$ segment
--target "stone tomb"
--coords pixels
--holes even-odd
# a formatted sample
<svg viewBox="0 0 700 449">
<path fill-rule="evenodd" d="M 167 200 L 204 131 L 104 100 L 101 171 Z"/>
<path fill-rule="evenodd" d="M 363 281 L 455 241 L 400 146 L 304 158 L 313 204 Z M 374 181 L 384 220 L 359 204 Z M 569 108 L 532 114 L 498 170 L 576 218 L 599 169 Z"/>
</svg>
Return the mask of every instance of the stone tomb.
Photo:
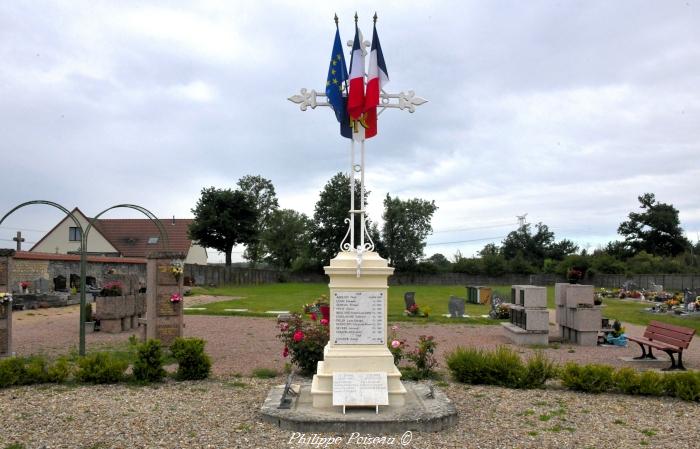
<svg viewBox="0 0 700 449">
<path fill-rule="evenodd" d="M 546 288 L 532 285 L 513 285 L 511 290 L 510 313 L 510 323 L 501 323 L 507 337 L 517 344 L 522 345 L 547 345 L 549 341 L 549 314 L 547 310 L 547 301 Z"/>
<path fill-rule="evenodd" d="M 601 306 L 594 306 L 594 286 L 586 285 L 562 283 L 556 283 L 555 288 L 556 320 L 562 340 L 584 346 L 596 346 L 598 339 L 598 334 L 602 327 L 602 317 Z"/>
<path fill-rule="evenodd" d="M 139 322 L 145 326 L 142 332 L 142 339 L 159 339 L 164 346 L 170 346 L 175 338 L 183 336 L 184 323 L 183 302 L 172 303 L 170 299 L 174 293 L 181 293 L 183 284 L 183 276 L 176 278 L 169 269 L 173 263 L 184 263 L 185 255 L 181 253 L 169 253 L 165 252 L 150 255 L 147 262 L 146 320 L 140 318 Z"/>
</svg>

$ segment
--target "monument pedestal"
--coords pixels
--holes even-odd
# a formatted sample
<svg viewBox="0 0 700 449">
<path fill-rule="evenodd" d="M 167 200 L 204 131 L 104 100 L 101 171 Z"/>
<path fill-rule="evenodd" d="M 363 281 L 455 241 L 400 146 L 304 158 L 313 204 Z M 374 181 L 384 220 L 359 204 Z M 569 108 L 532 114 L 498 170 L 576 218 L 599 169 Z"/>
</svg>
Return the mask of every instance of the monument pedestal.
<svg viewBox="0 0 700 449">
<path fill-rule="evenodd" d="M 406 389 L 400 381 L 401 374 L 394 364 L 393 357 L 387 346 L 387 327 L 388 277 L 395 270 L 375 252 L 358 253 L 352 252 L 340 252 L 324 270 L 330 278 L 331 317 L 330 322 L 330 340 L 324 350 L 324 360 L 318 363 L 317 373 L 313 378 L 311 389 L 312 403 L 315 408 L 331 407 L 333 403 L 333 372 L 373 372 L 386 373 L 388 390 L 389 406 L 402 407 L 405 403 Z"/>
</svg>

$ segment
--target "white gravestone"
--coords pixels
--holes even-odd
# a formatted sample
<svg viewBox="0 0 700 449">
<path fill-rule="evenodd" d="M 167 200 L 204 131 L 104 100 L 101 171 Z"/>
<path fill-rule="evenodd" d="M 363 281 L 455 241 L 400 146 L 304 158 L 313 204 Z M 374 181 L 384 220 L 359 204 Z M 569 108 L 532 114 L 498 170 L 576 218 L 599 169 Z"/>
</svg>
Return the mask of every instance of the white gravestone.
<svg viewBox="0 0 700 449">
<path fill-rule="evenodd" d="M 351 345 L 370 344 L 385 345 L 386 316 L 385 311 L 385 291 L 338 291 L 333 293 L 334 297 L 334 305 L 331 318 L 333 334 L 332 338 L 334 343 L 338 345 Z"/>
<path fill-rule="evenodd" d="M 376 406 L 389 404 L 387 374 L 386 372 L 335 372 L 333 375 L 333 406 Z"/>
</svg>

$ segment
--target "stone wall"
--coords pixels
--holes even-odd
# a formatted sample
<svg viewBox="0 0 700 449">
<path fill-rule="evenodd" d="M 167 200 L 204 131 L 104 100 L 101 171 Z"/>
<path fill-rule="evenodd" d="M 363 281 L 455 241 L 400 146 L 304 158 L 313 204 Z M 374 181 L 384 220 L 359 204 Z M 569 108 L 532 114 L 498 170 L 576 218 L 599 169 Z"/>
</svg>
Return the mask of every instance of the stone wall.
<svg viewBox="0 0 700 449">
<path fill-rule="evenodd" d="M 140 323 L 145 325 L 145 332 L 141 334 L 143 339 L 159 339 L 164 346 L 170 346 L 175 338 L 183 336 L 184 324 L 183 306 L 182 301 L 176 303 L 170 302 L 171 295 L 182 291 L 184 275 L 177 278 L 170 271 L 171 264 L 175 261 L 184 262 L 186 254 L 176 253 L 156 253 L 149 256 L 147 263 L 148 283 L 146 297 L 146 320 L 139 320 Z"/>
<path fill-rule="evenodd" d="M 38 290 L 44 293 L 54 291 L 54 279 L 62 275 L 65 280 L 66 287 L 70 289 L 72 277 L 74 285 L 79 286 L 80 266 L 80 257 L 73 255 L 58 255 L 48 254 L 43 256 L 38 254 L 20 252 L 15 255 L 8 273 L 9 290 L 19 294 L 19 283 L 27 281 L 31 284 L 30 291 L 34 292 Z M 130 279 L 136 277 L 141 285 L 145 287 L 146 279 L 146 263 L 137 259 L 127 259 L 111 258 L 89 257 L 86 266 L 86 277 L 94 279 L 95 286 L 100 286 L 107 282 L 114 280 L 122 280 L 127 277 Z"/>
<path fill-rule="evenodd" d="M 6 357 L 12 354 L 12 302 L 5 302 L 0 305 L 0 357 Z M 14 254 L 14 250 L 0 250 L 0 292 L 4 293 L 10 291 L 8 283 L 8 276 L 12 266 L 12 257 Z"/>
</svg>

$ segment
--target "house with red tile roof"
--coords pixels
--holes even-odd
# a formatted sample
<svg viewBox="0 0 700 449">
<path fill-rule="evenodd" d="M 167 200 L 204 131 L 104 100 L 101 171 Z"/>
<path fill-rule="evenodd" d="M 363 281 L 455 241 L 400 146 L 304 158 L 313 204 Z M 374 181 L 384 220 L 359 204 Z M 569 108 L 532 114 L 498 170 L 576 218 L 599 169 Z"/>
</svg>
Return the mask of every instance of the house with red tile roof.
<svg viewBox="0 0 700 449">
<path fill-rule="evenodd" d="M 152 252 L 164 251 L 181 252 L 187 255 L 185 263 L 207 265 L 206 249 L 189 239 L 187 230 L 193 219 L 160 219 L 167 234 L 167 248 L 157 227 L 150 219 L 123 219 L 99 218 L 88 233 L 87 254 L 95 256 L 144 259 Z M 31 248 L 29 252 L 57 254 L 79 254 L 81 239 L 80 229 L 69 216 L 66 216 Z M 72 213 L 85 230 L 90 220 L 76 207 Z"/>
</svg>

